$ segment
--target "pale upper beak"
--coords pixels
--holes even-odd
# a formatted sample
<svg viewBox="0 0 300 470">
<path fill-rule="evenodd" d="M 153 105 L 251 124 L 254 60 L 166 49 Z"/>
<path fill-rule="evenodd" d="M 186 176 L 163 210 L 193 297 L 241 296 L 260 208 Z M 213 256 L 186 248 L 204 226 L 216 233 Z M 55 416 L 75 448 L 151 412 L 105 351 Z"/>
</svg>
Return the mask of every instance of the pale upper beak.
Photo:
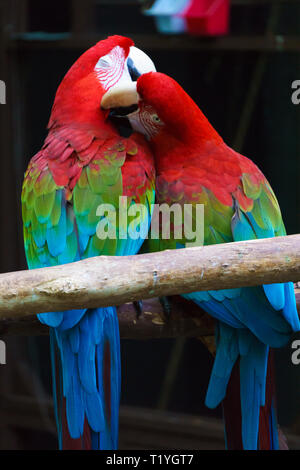
<svg viewBox="0 0 300 470">
<path fill-rule="evenodd" d="M 137 105 L 139 101 L 139 96 L 137 92 L 137 82 L 127 82 L 119 83 L 109 89 L 103 96 L 101 102 L 101 108 L 104 109 L 124 108 L 129 107 L 133 105 Z"/>
<path fill-rule="evenodd" d="M 139 99 L 136 87 L 138 82 L 134 81 L 141 75 L 152 71 L 156 71 L 155 65 L 148 55 L 134 46 L 131 46 L 130 50 L 124 69 L 126 72 L 122 78 L 103 95 L 101 102 L 101 108 L 105 109 L 128 108 L 132 106 L 137 106 Z"/>
</svg>

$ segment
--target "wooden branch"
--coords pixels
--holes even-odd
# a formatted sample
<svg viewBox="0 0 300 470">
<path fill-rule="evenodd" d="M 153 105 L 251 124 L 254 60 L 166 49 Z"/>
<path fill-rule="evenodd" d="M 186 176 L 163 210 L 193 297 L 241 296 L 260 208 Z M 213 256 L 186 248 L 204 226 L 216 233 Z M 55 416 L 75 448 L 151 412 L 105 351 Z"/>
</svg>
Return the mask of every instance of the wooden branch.
<svg viewBox="0 0 300 470">
<path fill-rule="evenodd" d="M 143 301 L 142 315 L 138 318 L 132 303 L 127 303 L 117 307 L 120 329 L 120 334 L 122 339 L 137 339 L 141 340 L 182 337 L 193 337 L 201 339 L 202 341 L 210 351 L 214 351 L 214 321 L 212 317 L 205 313 L 202 309 L 192 302 L 178 296 L 173 296 L 168 298 L 171 305 L 171 314 L 169 319 L 165 318 L 160 302 L 157 298 Z M 49 334 L 49 328 L 39 322 L 36 316 L 33 315 L 19 318 L 0 320 L 0 338 L 7 336 L 37 336 Z M 298 312 L 300 317 L 300 289 L 295 289 Z"/>
<path fill-rule="evenodd" d="M 137 300 L 204 290 L 258 285 L 264 283 L 295 281 L 300 280 L 300 234 L 291 236 L 189 248 L 125 257 L 103 256 L 91 258 L 74 263 L 46 268 L 0 274 L 0 318 L 15 318 L 42 312 L 47 312 L 87 307 L 91 308 L 112 305 L 119 305 Z"/>
<path fill-rule="evenodd" d="M 152 34 L 133 34 L 129 32 L 124 35 L 132 38 L 138 48 L 148 51 L 159 51 L 163 50 L 170 51 L 241 51 L 248 51 L 285 52 L 299 52 L 300 48 L 300 41 L 298 36 L 276 35 L 270 35 L 268 38 L 263 35 L 241 36 L 225 36 L 213 38 L 203 37 L 204 38 L 178 35 L 180 36 L 172 35 L 170 37 L 158 33 Z M 14 33 L 9 36 L 9 41 L 7 47 L 12 50 L 31 50 L 58 49 L 75 49 L 83 51 L 92 46 L 100 40 L 105 38 L 107 35 L 102 36 L 93 33 L 82 34 L 60 33 L 30 32 L 24 34 L 18 33 Z"/>
<path fill-rule="evenodd" d="M 169 298 L 171 309 L 171 315 L 169 319 L 165 318 L 161 304 L 157 298 L 144 301 L 142 305 L 142 313 L 137 319 L 137 314 L 131 302 L 117 307 L 120 329 L 120 334 L 123 339 L 138 339 L 143 340 L 150 339 L 184 337 L 195 337 L 212 336 L 214 333 L 214 320 L 210 317 L 200 308 L 192 302 L 178 296 L 174 296 Z M 45 335 L 49 334 L 49 328 L 39 322 L 36 315 L 19 318 L 0 320 L 0 337 L 22 335 L 22 336 L 39 335 Z"/>
</svg>

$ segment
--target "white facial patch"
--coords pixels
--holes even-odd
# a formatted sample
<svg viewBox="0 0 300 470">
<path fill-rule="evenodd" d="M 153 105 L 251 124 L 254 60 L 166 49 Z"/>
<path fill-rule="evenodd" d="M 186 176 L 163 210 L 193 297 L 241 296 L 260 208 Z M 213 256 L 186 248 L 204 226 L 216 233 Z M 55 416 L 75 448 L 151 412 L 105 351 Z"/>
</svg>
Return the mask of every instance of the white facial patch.
<svg viewBox="0 0 300 470">
<path fill-rule="evenodd" d="M 127 116 L 128 119 L 133 130 L 134 131 L 143 134 L 149 140 L 151 136 L 151 134 L 147 131 L 149 130 L 145 127 L 144 123 L 141 122 L 141 117 L 140 119 L 139 110 L 128 115 Z"/>
<path fill-rule="evenodd" d="M 127 81 L 132 81 L 127 64 L 128 59 L 131 59 L 135 67 L 140 74 L 146 73 L 152 71 L 156 71 L 154 64 L 148 55 L 139 49 L 133 46 L 130 47 L 130 51 L 127 60 L 125 60 L 125 53 L 123 48 L 119 46 L 116 46 L 106 55 L 99 59 L 94 69 L 98 79 L 105 91 L 107 91 L 115 85 Z"/>
<path fill-rule="evenodd" d="M 110 53 L 100 58 L 97 63 L 94 69 L 100 82 L 102 86 L 106 91 L 110 89 L 114 85 L 122 80 L 131 80 L 125 60 L 125 56 L 124 49 L 119 46 L 115 46 L 110 52 Z"/>
</svg>

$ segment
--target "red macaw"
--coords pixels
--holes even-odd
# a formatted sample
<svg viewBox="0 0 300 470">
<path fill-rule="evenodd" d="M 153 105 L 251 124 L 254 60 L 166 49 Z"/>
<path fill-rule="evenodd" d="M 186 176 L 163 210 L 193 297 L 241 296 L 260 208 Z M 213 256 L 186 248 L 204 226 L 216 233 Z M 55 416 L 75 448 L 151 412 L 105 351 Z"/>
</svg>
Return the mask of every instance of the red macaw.
<svg viewBox="0 0 300 470">
<path fill-rule="evenodd" d="M 101 209 L 108 203 L 114 207 L 118 216 L 120 196 L 126 210 L 137 203 L 144 204 L 150 217 L 150 206 L 154 199 L 154 162 L 147 143 L 141 134 L 133 134 L 128 138 L 122 137 L 115 126 L 106 120 L 107 113 L 100 108 L 101 98 L 111 87 L 136 78 L 142 73 L 155 69 L 151 59 L 133 45 L 132 40 L 121 36 L 112 36 L 99 42 L 83 54 L 68 71 L 57 90 L 48 126 L 48 134 L 42 148 L 31 160 L 25 175 L 22 193 L 22 204 L 25 250 L 29 269 L 67 263 L 98 255 L 131 255 L 137 253 L 143 241 L 142 237 L 134 239 L 127 235 L 128 227 L 120 227 L 116 216 L 116 226 Z M 121 383 L 120 368 L 120 345 L 118 321 L 115 307 L 88 309 L 81 309 L 38 314 L 39 320 L 50 327 L 53 374 L 53 388 L 60 448 L 116 449 L 118 444 L 118 415 Z M 99 236 L 98 225 L 100 221 L 115 232 L 115 237 Z M 147 232 L 150 218 L 145 216 L 140 222 L 140 233 Z M 58 356 L 59 371 L 55 370 L 56 356 Z"/>
<path fill-rule="evenodd" d="M 195 103 L 176 81 L 164 74 L 153 72 L 141 76 L 135 84 L 129 85 L 104 95 L 101 104 L 105 109 L 116 105 L 121 97 L 123 106 L 138 105 L 137 111 L 128 114 L 132 127 L 148 136 L 155 157 L 156 175 L 156 203 L 180 204 L 183 210 L 186 204 L 204 204 L 204 245 L 278 236 L 286 234 L 278 202 L 266 178 L 254 163 L 227 146 Z M 192 300 L 216 319 L 216 355 L 206 397 L 206 406 L 213 408 L 225 401 L 225 423 L 227 448 L 259 449 L 266 448 L 278 449 L 278 439 L 273 390 L 271 384 L 271 370 L 269 366 L 267 379 L 267 367 L 270 347 L 281 347 L 286 344 L 294 331 L 299 331 L 300 325 L 296 307 L 293 284 L 290 282 L 243 288 L 223 289 L 205 292 L 194 292 L 183 296 Z M 191 241 L 186 234 L 176 239 L 174 224 L 169 240 L 152 241 L 153 250 L 183 248 Z M 238 397 L 232 395 L 234 375 L 239 376 Z M 235 426 L 240 434 L 239 442 L 230 432 Z M 233 401 L 227 404 L 230 394 Z M 259 438 L 259 421 L 261 425 Z"/>
</svg>

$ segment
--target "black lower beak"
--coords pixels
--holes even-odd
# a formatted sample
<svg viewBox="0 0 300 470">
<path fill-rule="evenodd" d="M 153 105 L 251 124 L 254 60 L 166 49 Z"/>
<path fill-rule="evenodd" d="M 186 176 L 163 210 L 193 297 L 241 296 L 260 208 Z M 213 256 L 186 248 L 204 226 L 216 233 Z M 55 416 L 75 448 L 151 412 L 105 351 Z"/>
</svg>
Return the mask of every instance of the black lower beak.
<svg viewBox="0 0 300 470">
<path fill-rule="evenodd" d="M 133 131 L 130 123 L 128 117 L 127 119 L 127 114 L 129 114 L 134 111 L 133 110 L 129 110 L 129 108 L 118 108 L 110 110 L 109 117 L 109 119 L 117 129 L 120 136 L 128 138 L 132 133 Z M 122 115 L 121 113 L 124 111 L 122 110 L 127 111 Z"/>
<path fill-rule="evenodd" d="M 132 113 L 138 109 L 138 105 L 133 105 L 128 107 L 124 107 L 114 108 L 110 110 L 108 118 L 114 125 L 117 129 L 120 135 L 124 137 L 129 137 L 132 133 L 133 131 L 131 125 L 127 116 Z"/>
<path fill-rule="evenodd" d="M 109 118 L 116 117 L 116 118 L 120 117 L 125 117 L 130 114 L 134 112 L 138 109 L 138 106 L 136 104 L 126 107 L 112 108 L 109 113 Z"/>
</svg>

